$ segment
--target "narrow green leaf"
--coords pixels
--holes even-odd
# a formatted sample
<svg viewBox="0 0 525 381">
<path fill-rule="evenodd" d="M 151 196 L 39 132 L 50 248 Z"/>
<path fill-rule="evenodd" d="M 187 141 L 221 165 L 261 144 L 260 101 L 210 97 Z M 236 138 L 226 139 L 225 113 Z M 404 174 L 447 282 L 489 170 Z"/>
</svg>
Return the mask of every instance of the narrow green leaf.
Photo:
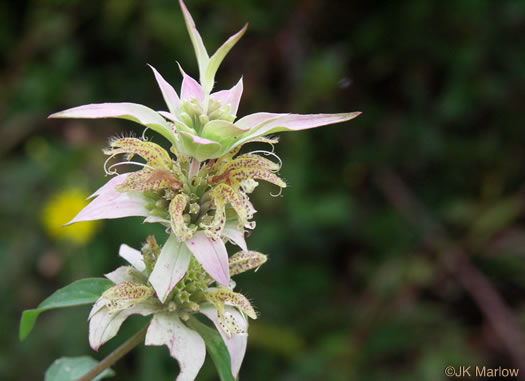
<svg viewBox="0 0 525 381">
<path fill-rule="evenodd" d="M 217 369 L 221 381 L 235 381 L 232 373 L 230 356 L 226 346 L 219 333 L 214 329 L 201 322 L 193 316 L 187 323 L 192 329 L 198 332 L 205 342 L 208 351 Z"/>
<path fill-rule="evenodd" d="M 45 381 L 73 381 L 83 376 L 98 364 L 96 360 L 88 356 L 82 356 L 78 357 L 63 357 L 54 361 L 52 365 L 48 369 L 45 374 Z M 114 371 L 110 369 L 107 369 L 92 380 L 94 381 L 101 380 L 101 379 L 114 376 Z"/>
<path fill-rule="evenodd" d="M 209 93 L 213 87 L 215 75 L 220 65 L 225 57 L 228 53 L 238 41 L 242 37 L 246 30 L 248 25 L 247 24 L 238 32 L 232 36 L 222 45 L 219 48 L 209 60 L 206 67 L 206 71 L 204 74 L 204 78 L 201 78 L 201 84 L 204 88 L 207 93 Z"/>
<path fill-rule="evenodd" d="M 209 57 L 201 37 L 196 27 L 193 19 L 187 8 L 182 0 L 179 1 L 183 14 L 188 32 L 194 48 L 199 68 L 200 77 L 201 83 L 204 78 L 205 71 L 209 61 Z"/>
<path fill-rule="evenodd" d="M 19 337 L 22 341 L 31 331 L 37 318 L 41 312 L 51 309 L 70 307 L 94 303 L 106 289 L 110 288 L 114 284 L 110 280 L 103 278 L 89 278 L 76 281 L 65 287 L 58 290 L 46 299 L 35 309 L 26 310 L 22 313 L 22 317 L 20 322 Z"/>
</svg>

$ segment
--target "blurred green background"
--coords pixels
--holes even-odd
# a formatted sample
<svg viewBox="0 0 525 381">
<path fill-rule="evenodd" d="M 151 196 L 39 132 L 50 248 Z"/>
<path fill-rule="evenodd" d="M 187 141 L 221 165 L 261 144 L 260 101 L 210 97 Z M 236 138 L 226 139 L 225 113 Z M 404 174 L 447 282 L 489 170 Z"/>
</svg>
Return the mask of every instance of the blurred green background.
<svg viewBox="0 0 525 381">
<path fill-rule="evenodd" d="M 210 51 L 249 21 L 249 30 L 227 58 L 217 76 L 217 88 L 229 88 L 243 75 L 245 90 L 238 115 L 261 111 L 312 113 L 362 111 L 363 115 L 347 124 L 283 135 L 276 149 L 284 163 L 281 174 L 289 184 L 282 197 L 269 197 L 274 188 L 262 184 L 254 194 L 257 228 L 247 243 L 271 258 L 258 272 L 238 276 L 238 289 L 251 298 L 261 317 L 251 325 L 248 351 L 240 375 L 240 380 L 443 380 L 446 365 L 521 367 L 525 375 L 523 331 L 525 324 L 525 167 L 523 115 L 525 100 L 525 1 L 364 1 L 278 0 L 187 0 L 187 4 Z M 86 103 L 130 101 L 163 110 L 162 98 L 147 63 L 154 65 L 177 89 L 181 82 L 175 61 L 196 76 L 196 63 L 176 0 L 25 1 L 0 2 L 0 299 L 0 380 L 39 380 L 54 358 L 89 354 L 101 359 L 144 322 L 138 317 L 125 323 L 120 335 L 94 354 L 87 342 L 87 307 L 43 313 L 31 335 L 21 344 L 16 337 L 21 310 L 34 307 L 56 289 L 82 277 L 101 276 L 122 263 L 116 255 L 121 242 L 138 248 L 148 233 L 163 238 L 163 230 L 131 217 L 63 230 L 56 227 L 82 206 L 81 200 L 104 183 L 102 150 L 110 137 L 126 131 L 141 132 L 140 126 L 125 121 L 46 120 L 48 114 Z M 117 380 L 174 380 L 178 367 L 165 348 L 138 348 L 115 366 Z M 217 380 L 213 365 L 208 358 L 198 380 Z"/>
</svg>

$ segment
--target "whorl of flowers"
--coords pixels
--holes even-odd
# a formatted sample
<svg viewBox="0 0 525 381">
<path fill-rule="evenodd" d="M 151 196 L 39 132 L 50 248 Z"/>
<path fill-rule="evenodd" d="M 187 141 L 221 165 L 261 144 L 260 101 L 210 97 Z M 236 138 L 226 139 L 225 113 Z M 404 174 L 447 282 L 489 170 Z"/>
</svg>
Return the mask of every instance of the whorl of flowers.
<svg viewBox="0 0 525 381">
<path fill-rule="evenodd" d="M 238 119 L 237 112 L 243 89 L 242 79 L 230 89 L 212 92 L 216 72 L 225 56 L 245 32 L 246 26 L 230 38 L 210 57 L 184 3 L 180 1 L 186 24 L 197 58 L 200 82 L 193 79 L 179 67 L 183 78 L 180 94 L 151 66 L 167 106 L 167 111 L 155 111 L 145 106 L 131 103 L 108 103 L 84 105 L 54 114 L 50 118 L 118 118 L 129 119 L 159 133 L 170 145 L 169 152 L 154 142 L 134 137 L 114 138 L 103 153 L 109 156 L 105 166 L 106 174 L 116 175 L 93 194 L 91 203 L 70 222 L 137 216 L 144 216 L 146 222 L 163 224 L 170 235 L 160 248 L 154 237 L 149 236 L 140 251 L 122 244 L 119 255 L 130 263 L 106 275 L 115 285 L 104 292 L 90 312 L 90 344 L 95 351 L 105 342 L 115 336 L 124 320 L 132 314 L 153 315 L 145 340 L 146 345 L 166 345 L 179 363 L 181 372 L 176 380 L 193 380 L 204 362 L 205 346 L 203 338 L 186 323 L 192 314 L 201 313 L 213 322 L 228 348 L 233 376 L 237 376 L 246 348 L 248 323 L 247 317 L 254 319 L 258 316 L 246 297 L 233 291 L 235 286 L 230 276 L 261 266 L 267 259 L 264 254 L 248 250 L 244 232 L 255 227 L 253 216 L 256 211 L 248 196 L 261 181 L 269 182 L 283 189 L 287 184 L 276 174 L 281 166 L 280 160 L 272 152 L 260 151 L 239 153 L 244 144 L 255 142 L 277 143 L 276 139 L 266 136 L 283 131 L 294 131 L 347 121 L 359 115 L 358 113 L 300 115 L 296 114 L 256 113 Z M 123 164 L 132 164 L 140 167 L 137 171 L 118 174 L 114 168 Z M 225 245 L 229 240 L 241 248 L 236 254 L 229 256 Z M 109 164 L 116 157 L 124 157 L 122 161 Z"/>
</svg>

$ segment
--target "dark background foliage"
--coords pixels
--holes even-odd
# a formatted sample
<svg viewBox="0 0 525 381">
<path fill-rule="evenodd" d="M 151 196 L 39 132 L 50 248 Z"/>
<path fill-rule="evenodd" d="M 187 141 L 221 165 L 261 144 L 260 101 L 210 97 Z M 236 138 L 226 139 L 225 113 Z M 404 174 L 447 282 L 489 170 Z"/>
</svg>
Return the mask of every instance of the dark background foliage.
<svg viewBox="0 0 525 381">
<path fill-rule="evenodd" d="M 188 5 L 210 51 L 249 21 L 249 30 L 227 58 L 217 76 L 217 88 L 230 88 L 243 74 L 245 90 L 238 115 L 261 111 L 313 113 L 361 110 L 364 114 L 350 123 L 291 134 L 283 134 L 276 150 L 285 163 L 280 173 L 290 185 L 279 198 L 268 197 L 275 189 L 262 184 L 255 192 L 257 229 L 249 239 L 249 247 L 269 254 L 271 260 L 256 273 L 238 276 L 238 287 L 252 299 L 261 315 L 251 326 L 248 350 L 240 380 L 441 380 L 446 365 L 521 367 L 525 373 L 522 333 L 525 322 L 524 130 L 522 125 L 525 96 L 525 1 L 450 1 L 330 1 L 188 0 Z M 124 131 L 141 131 L 134 123 L 114 120 L 90 121 L 45 120 L 49 113 L 87 103 L 129 101 L 163 109 L 162 98 L 146 63 L 154 65 L 177 89 L 181 82 L 175 60 L 194 76 L 197 67 L 176 0 L 28 1 L 0 2 L 0 251 L 0 295 L 2 302 L 0 348 L 0 379 L 5 380 L 38 380 L 56 357 L 90 354 L 100 359 L 144 322 L 139 317 L 126 323 L 119 336 L 94 354 L 87 344 L 87 308 L 44 313 L 30 337 L 20 344 L 16 333 L 21 310 L 35 306 L 57 288 L 83 277 L 100 276 L 121 264 L 115 253 L 122 242 L 138 247 L 147 234 L 163 232 L 136 219 L 105 221 L 87 244 L 79 245 L 53 239 L 43 229 L 42 210 L 53 196 L 75 186 L 91 192 L 104 182 L 102 149 L 108 137 Z M 117 380 L 173 380 L 178 369 L 165 348 L 138 348 L 115 366 Z M 216 380 L 212 363 L 208 360 L 199 380 Z"/>
</svg>

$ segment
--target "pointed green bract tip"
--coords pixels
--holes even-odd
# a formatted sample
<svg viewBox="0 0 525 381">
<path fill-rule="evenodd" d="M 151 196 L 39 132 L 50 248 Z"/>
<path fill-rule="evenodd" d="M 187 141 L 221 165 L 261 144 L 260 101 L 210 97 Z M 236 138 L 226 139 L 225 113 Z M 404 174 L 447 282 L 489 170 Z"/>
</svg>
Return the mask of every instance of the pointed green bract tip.
<svg viewBox="0 0 525 381">
<path fill-rule="evenodd" d="M 211 58 L 209 56 L 199 32 L 191 15 L 183 1 L 179 0 L 188 32 L 194 48 L 199 68 L 200 80 L 201 85 L 207 94 L 210 94 L 213 87 L 215 75 L 221 63 L 227 54 L 242 36 L 246 31 L 248 24 L 245 24 L 243 28 L 238 32 L 230 37 L 225 43 L 218 48 Z"/>
<path fill-rule="evenodd" d="M 179 0 L 179 3 L 181 7 L 185 21 L 188 32 L 194 48 L 199 68 L 201 83 L 203 82 L 204 74 L 209 61 L 209 57 L 201 37 L 197 29 L 194 21 L 183 1 Z"/>
</svg>

